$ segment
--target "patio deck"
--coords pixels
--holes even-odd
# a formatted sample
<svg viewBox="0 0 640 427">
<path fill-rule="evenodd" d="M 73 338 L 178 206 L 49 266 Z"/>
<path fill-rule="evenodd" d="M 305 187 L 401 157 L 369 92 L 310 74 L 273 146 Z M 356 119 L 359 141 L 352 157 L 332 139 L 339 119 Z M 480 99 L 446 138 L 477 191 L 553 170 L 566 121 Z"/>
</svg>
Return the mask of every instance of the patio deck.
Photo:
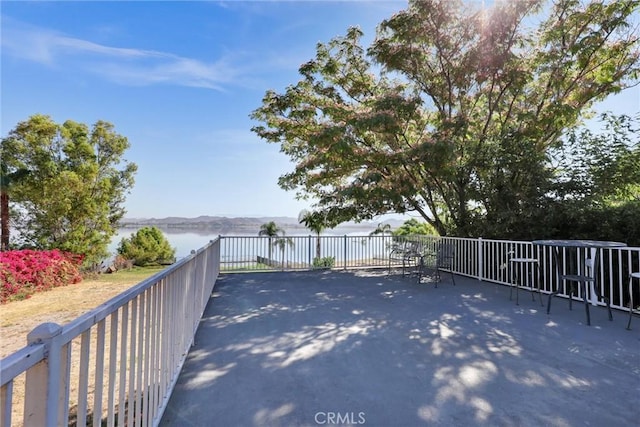
<svg viewBox="0 0 640 427">
<path fill-rule="evenodd" d="M 192 348 L 162 419 L 162 426 L 306 426 L 329 425 L 406 426 L 631 426 L 640 423 L 640 319 L 635 318 L 632 331 L 626 330 L 627 312 L 614 311 L 614 322 L 608 321 L 605 308 L 592 307 L 592 326 L 586 326 L 583 303 L 576 301 L 571 312 L 566 300 L 554 299 L 550 316 L 526 291 L 521 293 L 519 306 L 510 300 L 508 287 L 457 276 L 455 288 L 447 273 L 438 288 L 428 283 L 417 284 L 414 278 L 386 274 L 386 270 L 351 270 L 221 275 L 202 320 Z"/>
</svg>

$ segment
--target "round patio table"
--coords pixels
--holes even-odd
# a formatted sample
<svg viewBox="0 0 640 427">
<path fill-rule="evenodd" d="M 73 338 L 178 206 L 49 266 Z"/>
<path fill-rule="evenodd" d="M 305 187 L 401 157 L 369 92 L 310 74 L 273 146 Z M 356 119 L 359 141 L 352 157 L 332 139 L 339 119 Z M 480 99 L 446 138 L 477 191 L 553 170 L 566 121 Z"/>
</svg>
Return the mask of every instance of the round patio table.
<svg viewBox="0 0 640 427">
<path fill-rule="evenodd" d="M 586 313 L 587 325 L 590 325 L 590 317 L 589 304 L 587 298 L 587 283 L 593 284 L 593 291 L 597 299 L 603 299 L 606 303 L 608 311 L 609 320 L 612 320 L 612 315 L 609 298 L 601 295 L 598 288 L 595 284 L 598 276 L 600 257 L 600 251 L 597 249 L 609 248 L 626 247 L 626 243 L 610 241 L 580 240 L 536 240 L 532 242 L 534 245 L 552 247 L 556 274 L 558 281 L 556 289 L 549 294 L 547 309 L 547 314 L 550 313 L 551 300 L 553 296 L 557 296 L 560 291 L 560 283 L 564 281 L 572 283 L 572 291 L 574 282 L 579 285 L 582 293 Z M 561 248 L 568 248 L 575 249 L 576 255 L 575 259 L 576 263 L 572 263 L 573 257 L 570 257 L 569 268 L 563 270 L 563 266 L 566 267 L 559 254 Z M 568 294 L 569 299 L 570 309 L 572 309 L 572 292 Z M 586 255 L 587 249 L 591 252 L 588 256 L 580 257 L 581 252 Z M 593 275 L 587 274 L 587 268 L 591 269 Z"/>
</svg>

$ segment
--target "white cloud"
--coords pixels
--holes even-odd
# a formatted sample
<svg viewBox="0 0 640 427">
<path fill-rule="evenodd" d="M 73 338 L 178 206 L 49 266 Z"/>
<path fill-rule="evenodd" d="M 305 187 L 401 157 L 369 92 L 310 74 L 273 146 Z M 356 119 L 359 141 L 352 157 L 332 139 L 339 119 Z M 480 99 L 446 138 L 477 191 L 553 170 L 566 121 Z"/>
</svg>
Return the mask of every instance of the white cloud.
<svg viewBox="0 0 640 427">
<path fill-rule="evenodd" d="M 56 68 L 68 68 L 72 63 L 74 69 L 80 69 L 93 73 L 120 84 L 131 85 L 171 84 L 176 85 L 221 90 L 225 84 L 236 84 L 241 81 L 240 72 L 225 57 L 209 63 L 168 53 L 151 50 L 107 46 L 89 41 L 67 36 L 51 30 L 27 25 L 3 16 L 2 20 L 3 26 L 2 43 L 3 55 L 43 64 Z"/>
</svg>

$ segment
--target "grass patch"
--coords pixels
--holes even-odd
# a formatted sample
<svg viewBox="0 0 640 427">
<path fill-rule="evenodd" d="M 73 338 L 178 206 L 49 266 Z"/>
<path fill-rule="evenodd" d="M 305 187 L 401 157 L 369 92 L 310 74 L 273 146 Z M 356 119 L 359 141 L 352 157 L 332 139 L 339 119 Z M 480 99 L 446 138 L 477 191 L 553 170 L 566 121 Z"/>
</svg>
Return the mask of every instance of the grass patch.
<svg viewBox="0 0 640 427">
<path fill-rule="evenodd" d="M 137 266 L 129 269 L 120 270 L 114 273 L 108 274 L 100 274 L 87 279 L 100 283 L 125 284 L 129 284 L 133 283 L 135 284 L 167 268 L 167 266 L 160 266 L 138 267 Z"/>
<path fill-rule="evenodd" d="M 40 323 L 47 322 L 65 323 L 96 307 L 163 269 L 162 265 L 152 267 L 135 267 L 129 270 L 124 270 L 109 274 L 102 274 L 84 278 L 81 282 L 59 287 L 42 292 L 38 292 L 23 300 L 7 302 L 0 309 L 0 334 L 3 346 L 1 353 L 6 356 L 10 348 L 15 350 L 26 344 L 26 334 Z M 8 327 L 12 330 L 4 329 Z"/>
<path fill-rule="evenodd" d="M 163 266 L 155 267 L 136 267 L 129 270 L 123 270 L 110 274 L 93 275 L 84 278 L 81 282 L 58 287 L 42 292 L 35 293 L 28 299 L 8 302 L 0 307 L 0 360 L 27 345 L 27 334 L 40 324 L 47 322 L 53 322 L 60 325 L 64 325 L 113 298 L 147 278 L 164 269 Z M 24 391 L 23 387 L 24 375 L 17 378 L 14 388 L 13 403 L 14 419 L 18 420 L 22 419 L 18 412 L 24 403 Z M 77 339 L 71 347 L 72 355 L 72 366 L 69 383 L 73 388 L 78 382 L 79 369 L 78 364 L 80 347 Z M 109 355 L 109 343 L 106 342 L 105 352 Z M 92 339 L 95 340 L 95 336 L 92 332 Z"/>
</svg>

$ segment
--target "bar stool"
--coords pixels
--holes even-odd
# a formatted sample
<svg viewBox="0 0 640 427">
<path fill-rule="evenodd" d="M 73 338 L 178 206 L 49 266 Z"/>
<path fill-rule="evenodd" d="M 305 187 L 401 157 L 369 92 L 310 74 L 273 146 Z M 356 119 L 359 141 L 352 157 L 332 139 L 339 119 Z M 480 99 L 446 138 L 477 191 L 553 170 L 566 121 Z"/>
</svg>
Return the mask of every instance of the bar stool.
<svg viewBox="0 0 640 427">
<path fill-rule="evenodd" d="M 511 271 L 510 278 L 513 285 L 513 273 L 514 269 L 518 269 L 518 275 L 514 286 L 510 286 L 510 300 L 512 300 L 513 287 L 515 286 L 516 290 L 516 305 L 519 305 L 518 290 L 520 286 L 520 282 L 522 281 L 522 270 L 526 269 L 528 279 L 527 284 L 532 290 L 531 294 L 533 302 L 535 299 L 533 292 L 533 285 L 536 268 L 538 271 L 538 279 L 536 282 L 536 288 L 539 298 L 541 306 L 544 306 L 542 299 L 539 283 L 540 278 L 539 263 L 536 258 L 523 258 L 517 257 L 515 258 L 510 258 L 509 263 Z"/>
<path fill-rule="evenodd" d="M 596 257 L 587 258 L 584 260 L 585 272 L 582 274 L 561 274 L 559 277 L 560 280 L 569 282 L 571 286 L 569 296 L 568 294 L 570 311 L 572 308 L 573 292 L 575 287 L 579 288 L 582 294 L 586 313 L 587 325 L 590 325 L 590 314 L 588 297 L 588 288 L 587 284 L 592 284 L 595 295 L 596 301 L 602 299 L 605 301 L 608 311 L 608 317 L 611 322 L 613 320 L 612 313 L 610 306 L 610 299 L 600 293 L 596 279 L 597 274 L 596 267 L 598 262 L 597 258 L 599 254 L 596 251 Z M 550 311 L 551 296 L 554 294 L 550 294 L 547 309 L 547 315 Z"/>
<path fill-rule="evenodd" d="M 630 274 L 629 279 L 629 288 L 630 302 L 629 317 L 628 324 L 626 329 L 628 330 L 632 329 L 630 327 L 634 308 L 633 297 L 633 288 L 632 290 L 633 279 L 640 279 L 640 272 L 635 272 Z"/>
</svg>

